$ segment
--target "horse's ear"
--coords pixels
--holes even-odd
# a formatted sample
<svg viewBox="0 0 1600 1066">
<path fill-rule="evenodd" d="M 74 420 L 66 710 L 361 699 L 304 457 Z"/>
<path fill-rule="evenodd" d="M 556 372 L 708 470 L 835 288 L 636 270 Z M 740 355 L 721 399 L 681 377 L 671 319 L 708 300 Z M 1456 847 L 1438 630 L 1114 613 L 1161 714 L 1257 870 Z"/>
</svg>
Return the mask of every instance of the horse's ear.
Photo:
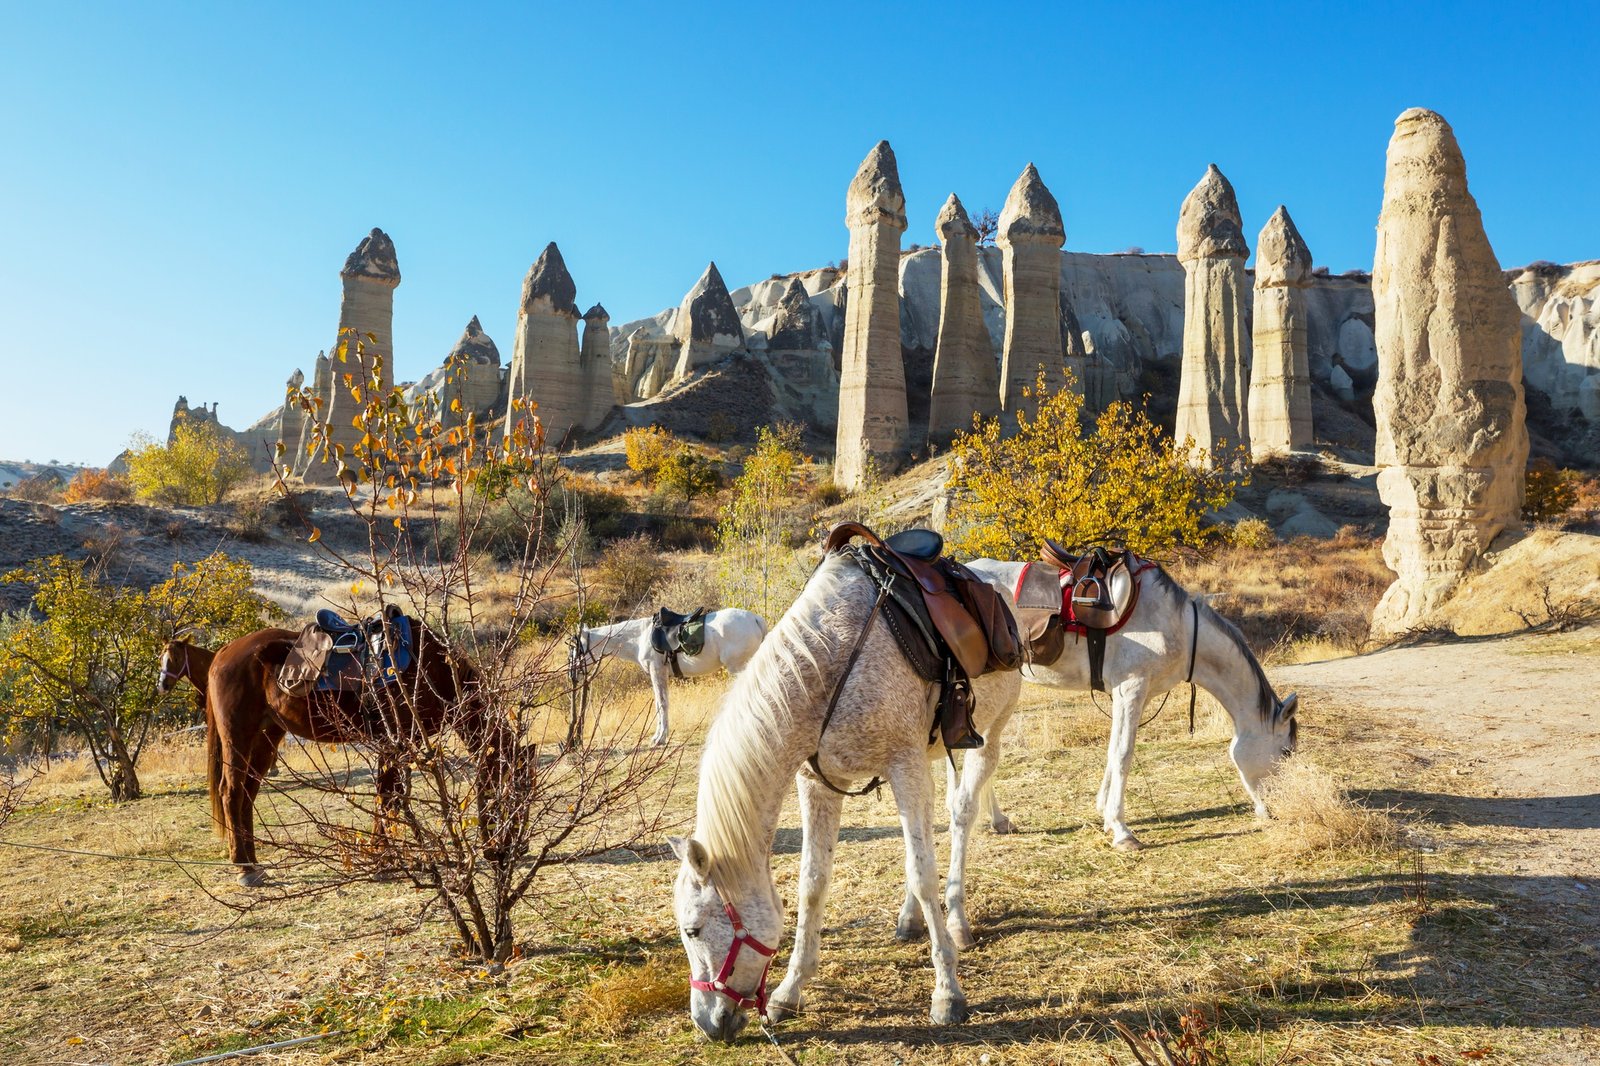
<svg viewBox="0 0 1600 1066">
<path fill-rule="evenodd" d="M 701 843 L 693 838 L 669 837 L 669 843 L 677 857 L 688 866 L 695 875 L 702 880 L 709 879 L 709 856 Z"/>
<path fill-rule="evenodd" d="M 1291 693 L 1279 701 L 1279 712 L 1278 716 L 1280 720 L 1285 720 L 1293 717 L 1297 708 L 1297 704 L 1298 698 L 1297 693 Z"/>
</svg>

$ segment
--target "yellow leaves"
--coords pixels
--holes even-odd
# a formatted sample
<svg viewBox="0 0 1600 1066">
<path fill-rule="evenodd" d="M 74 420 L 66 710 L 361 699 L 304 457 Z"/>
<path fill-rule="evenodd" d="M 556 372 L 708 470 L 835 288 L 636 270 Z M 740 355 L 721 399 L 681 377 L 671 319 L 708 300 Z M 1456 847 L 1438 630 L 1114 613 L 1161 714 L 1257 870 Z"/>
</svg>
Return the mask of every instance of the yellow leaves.
<svg viewBox="0 0 1600 1066">
<path fill-rule="evenodd" d="M 319 527 L 313 526 L 311 534 L 307 538 L 308 543 L 315 543 L 321 539 L 322 533 Z"/>
<path fill-rule="evenodd" d="M 459 397 L 452 398 L 449 408 L 452 413 L 459 413 L 462 411 L 463 407 Z"/>
</svg>

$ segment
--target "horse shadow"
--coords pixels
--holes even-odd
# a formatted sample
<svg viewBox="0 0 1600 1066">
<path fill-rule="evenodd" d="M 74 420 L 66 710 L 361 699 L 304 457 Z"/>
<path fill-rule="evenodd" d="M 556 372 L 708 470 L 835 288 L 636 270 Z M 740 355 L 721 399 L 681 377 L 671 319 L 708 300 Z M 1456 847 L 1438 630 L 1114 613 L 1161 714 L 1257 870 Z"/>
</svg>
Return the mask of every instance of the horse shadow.
<svg viewBox="0 0 1600 1066">
<path fill-rule="evenodd" d="M 1355 793 L 1364 805 L 1375 807 L 1392 807 L 1418 812 L 1437 824 L 1530 829 L 1600 829 L 1600 793 L 1529 797 L 1507 796 L 1484 797 L 1424 792 L 1401 789 L 1380 789 Z"/>
</svg>

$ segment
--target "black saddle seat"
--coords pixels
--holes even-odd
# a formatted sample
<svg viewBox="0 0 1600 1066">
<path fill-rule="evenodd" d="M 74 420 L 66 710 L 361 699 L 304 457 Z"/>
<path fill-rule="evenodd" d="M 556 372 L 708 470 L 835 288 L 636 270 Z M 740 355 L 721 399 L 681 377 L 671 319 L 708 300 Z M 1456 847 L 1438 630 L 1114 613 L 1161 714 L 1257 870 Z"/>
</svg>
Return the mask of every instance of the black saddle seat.
<svg viewBox="0 0 1600 1066">
<path fill-rule="evenodd" d="M 922 528 L 912 528 L 887 537 L 884 542 L 887 547 L 900 555 L 923 561 L 930 561 L 938 558 L 944 554 L 944 543 L 942 535 L 934 530 Z"/>
<path fill-rule="evenodd" d="M 659 609 L 653 617 L 653 625 L 658 629 L 669 629 L 678 627 L 689 621 L 699 621 L 707 612 L 706 607 L 699 607 L 686 614 L 676 612 L 664 607 Z"/>
</svg>

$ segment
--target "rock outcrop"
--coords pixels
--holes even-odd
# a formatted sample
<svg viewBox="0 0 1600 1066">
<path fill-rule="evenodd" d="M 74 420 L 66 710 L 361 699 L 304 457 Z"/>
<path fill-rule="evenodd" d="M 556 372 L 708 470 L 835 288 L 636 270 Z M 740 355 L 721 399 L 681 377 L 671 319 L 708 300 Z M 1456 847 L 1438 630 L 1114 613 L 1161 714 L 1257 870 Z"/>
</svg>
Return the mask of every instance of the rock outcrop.
<svg viewBox="0 0 1600 1066">
<path fill-rule="evenodd" d="M 506 392 L 505 378 L 497 345 L 482 329 L 478 318 L 474 315 L 441 365 L 405 390 L 406 402 L 414 403 L 426 395 L 431 397 L 444 428 L 449 429 L 465 424 L 470 415 L 480 423 L 504 413 Z"/>
<path fill-rule="evenodd" d="M 1526 385 L 1544 394 L 1558 413 L 1578 411 L 1591 422 L 1600 422 L 1600 262 L 1592 261 L 1561 266 L 1545 262 L 1514 271 L 1509 285 L 1522 312 L 1522 357 Z"/>
<path fill-rule="evenodd" d="M 615 405 L 609 322 L 609 314 L 601 304 L 597 303 L 582 315 L 584 325 L 580 349 L 580 357 L 583 369 L 585 403 L 584 430 L 593 430 L 606 420 Z"/>
<path fill-rule="evenodd" d="M 1177 229 L 1178 257 L 1185 270 L 1184 326 L 1181 371 L 1175 438 L 1180 443 L 1187 439 L 1206 451 L 1208 465 L 1216 459 L 1215 451 L 1250 445 L 1247 423 L 1247 353 L 1249 347 L 1247 290 L 1244 265 L 1249 253 L 1233 188 L 1214 163 L 1184 200 Z"/>
<path fill-rule="evenodd" d="M 331 403 L 333 376 L 331 359 L 324 350 L 319 352 L 314 362 L 312 381 L 312 393 L 315 400 L 320 402 L 316 404 L 317 418 L 325 417 Z M 289 463 L 294 474 L 301 477 L 315 457 L 311 454 L 314 417 L 302 412 L 299 417 L 299 436 Z"/>
<path fill-rule="evenodd" d="M 510 373 L 506 430 L 508 434 L 533 411 L 543 427 L 547 444 L 552 449 L 560 448 L 575 428 L 581 427 L 586 411 L 577 322 L 576 287 L 555 242 L 550 242 L 531 267 L 524 281 Z M 519 400 L 528 407 L 518 411 Z"/>
<path fill-rule="evenodd" d="M 678 357 L 672 380 L 683 381 L 696 369 L 742 348 L 745 340 L 743 328 L 721 275 L 712 261 L 683 299 L 674 322 L 673 333 L 678 342 Z"/>
<path fill-rule="evenodd" d="M 339 458 L 343 458 L 353 471 L 360 468 L 353 453 L 364 432 L 352 422 L 366 401 L 355 401 L 351 386 L 362 385 L 364 397 L 371 390 L 366 384 L 376 369 L 379 390 L 390 390 L 395 385 L 392 328 L 394 290 L 402 282 L 393 241 L 380 229 L 374 228 L 347 258 L 340 275 L 343 287 L 338 334 L 330 358 L 329 388 L 324 408 L 328 428 L 326 449 L 307 459 L 302 475 L 308 483 L 329 484 L 337 480 Z"/>
<path fill-rule="evenodd" d="M 1312 256 L 1284 206 L 1280 205 L 1261 231 L 1257 241 L 1252 334 L 1253 354 L 1250 370 L 1248 424 L 1253 459 L 1309 448 L 1314 443 L 1305 290 L 1311 282 Z"/>
<path fill-rule="evenodd" d="M 836 483 L 846 489 L 857 489 L 867 482 L 869 471 L 893 472 L 902 461 L 908 445 L 908 411 L 901 343 L 899 290 L 900 237 L 906 228 L 905 204 L 894 155 L 887 141 L 880 141 L 865 158 L 848 190 L 846 222 L 850 233 L 847 273 L 848 298 L 845 309 L 834 476 Z"/>
<path fill-rule="evenodd" d="M 305 417 L 295 400 L 304 383 L 304 373 L 297 367 L 286 382 L 284 404 L 279 410 L 276 442 L 283 444 L 284 452 L 281 462 L 288 467 L 292 467 L 295 460 L 294 450 L 301 438 Z"/>
<path fill-rule="evenodd" d="M 999 407 L 1008 415 L 1036 405 L 1024 399 L 1023 390 L 1033 387 L 1042 367 L 1049 387 L 1057 387 L 1062 369 L 1066 366 L 1061 309 L 1061 249 L 1066 238 L 1059 206 L 1030 161 L 1010 190 L 999 219 L 996 241 L 1003 258 L 1005 325 L 999 387 Z M 1073 367 L 1080 391 L 1083 386 L 1083 366 Z"/>
<path fill-rule="evenodd" d="M 984 324 L 980 285 L 978 276 L 977 233 L 959 199 L 952 193 L 936 218 L 936 228 L 941 240 L 940 315 L 933 370 L 928 423 L 928 441 L 936 443 L 947 443 L 957 430 L 970 429 L 974 415 L 993 416 L 999 412 L 999 378 L 992 340 Z"/>
<path fill-rule="evenodd" d="M 1522 378 L 1520 313 L 1498 265 L 1467 183 L 1465 163 L 1450 126 L 1438 114 L 1414 107 L 1398 117 L 1388 150 L 1373 280 L 1379 374 L 1374 400 L 1379 494 L 1391 512 L 1383 559 L 1398 576 L 1374 610 L 1373 632 L 1388 635 L 1426 624 L 1502 531 L 1518 526 L 1528 448 Z"/>
</svg>

